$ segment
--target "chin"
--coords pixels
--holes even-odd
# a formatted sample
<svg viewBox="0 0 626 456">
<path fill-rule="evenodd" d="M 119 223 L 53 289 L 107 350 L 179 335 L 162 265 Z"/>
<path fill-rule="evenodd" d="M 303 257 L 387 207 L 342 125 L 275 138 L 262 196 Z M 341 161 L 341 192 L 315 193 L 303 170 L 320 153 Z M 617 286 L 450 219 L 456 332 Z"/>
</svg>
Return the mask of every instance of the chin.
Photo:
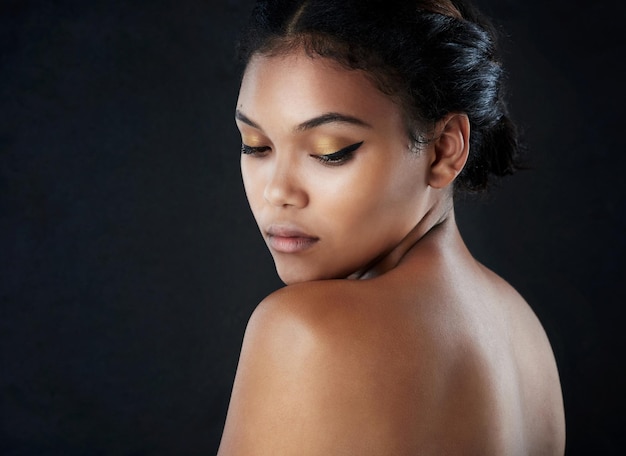
<svg viewBox="0 0 626 456">
<path fill-rule="evenodd" d="M 307 265 L 281 264 L 275 261 L 276 271 L 282 282 L 286 285 L 290 285 L 305 282 L 324 280 L 343 279 L 348 277 L 350 273 L 343 270 L 332 269 L 321 267 L 313 267 L 309 264 Z"/>
<path fill-rule="evenodd" d="M 280 279 L 285 285 L 289 285 L 316 280 L 316 278 L 310 275 L 299 273 L 294 273 L 294 271 L 288 271 L 290 272 L 282 271 L 277 268 L 277 273 Z"/>
<path fill-rule="evenodd" d="M 281 265 L 276 262 L 276 271 L 280 279 L 285 285 L 289 285 L 317 280 L 321 280 L 330 278 L 310 268 L 299 268 L 292 265 Z"/>
</svg>

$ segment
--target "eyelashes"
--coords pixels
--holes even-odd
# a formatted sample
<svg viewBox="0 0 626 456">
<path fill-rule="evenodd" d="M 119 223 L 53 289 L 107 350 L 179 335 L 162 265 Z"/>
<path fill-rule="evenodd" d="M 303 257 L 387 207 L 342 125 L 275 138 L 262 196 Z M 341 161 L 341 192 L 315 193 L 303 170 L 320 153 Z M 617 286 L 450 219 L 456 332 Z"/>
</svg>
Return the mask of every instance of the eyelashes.
<svg viewBox="0 0 626 456">
<path fill-rule="evenodd" d="M 332 165 L 336 165 L 341 164 L 351 159 L 354 153 L 363 143 L 363 141 L 351 145 L 330 154 L 320 155 L 312 155 L 317 159 L 323 163 Z"/>
<path fill-rule="evenodd" d="M 242 143 L 241 148 L 241 153 L 245 155 L 260 155 L 269 150 L 271 148 L 267 147 L 253 147 Z"/>
<path fill-rule="evenodd" d="M 348 161 L 353 157 L 354 153 L 363 143 L 362 141 L 348 146 L 330 154 L 316 155 L 311 155 L 311 157 L 316 159 L 324 164 L 331 165 L 339 165 Z M 271 149 L 266 146 L 260 147 L 253 147 L 242 143 L 241 149 L 241 153 L 245 155 L 262 156 Z"/>
</svg>

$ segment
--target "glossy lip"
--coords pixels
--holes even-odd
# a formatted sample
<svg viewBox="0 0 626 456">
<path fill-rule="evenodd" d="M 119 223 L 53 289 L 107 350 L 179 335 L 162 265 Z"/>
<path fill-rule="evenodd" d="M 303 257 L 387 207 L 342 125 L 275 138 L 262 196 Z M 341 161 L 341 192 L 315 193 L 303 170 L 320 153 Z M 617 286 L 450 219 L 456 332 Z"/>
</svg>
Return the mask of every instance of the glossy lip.
<svg viewBox="0 0 626 456">
<path fill-rule="evenodd" d="M 291 224 L 272 224 L 266 231 L 268 239 L 268 244 L 271 249 L 277 252 L 284 253 L 298 253 L 306 250 L 310 248 L 318 242 L 320 238 L 310 235 L 295 225 Z"/>
</svg>

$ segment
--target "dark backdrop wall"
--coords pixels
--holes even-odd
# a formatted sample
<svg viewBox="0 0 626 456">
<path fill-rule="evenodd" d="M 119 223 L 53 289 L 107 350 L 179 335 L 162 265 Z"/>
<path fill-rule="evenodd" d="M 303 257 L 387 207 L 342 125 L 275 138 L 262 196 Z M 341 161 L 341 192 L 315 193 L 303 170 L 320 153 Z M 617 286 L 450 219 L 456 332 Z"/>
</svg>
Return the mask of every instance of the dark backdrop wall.
<svg viewBox="0 0 626 456">
<path fill-rule="evenodd" d="M 232 120 L 240 72 L 233 59 L 233 43 L 250 7 L 250 1 L 70 1 L 4 0 L 0 6 L 0 451 L 4 455 L 214 455 L 218 444 L 246 321 L 259 299 L 281 285 L 245 202 L 238 167 L 238 136 Z M 544 324 L 555 351 L 563 383 L 567 421 L 569 455 L 621 454 L 624 402 L 623 306 L 626 302 L 624 165 L 623 112 L 624 4 L 602 0 L 578 8 L 563 0 L 481 0 L 479 4 L 508 31 L 504 43 L 513 115 L 525 129 L 533 169 L 509 178 L 488 199 L 460 201 L 458 209 L 461 229 L 474 255 L 509 280 L 526 297 Z"/>
</svg>

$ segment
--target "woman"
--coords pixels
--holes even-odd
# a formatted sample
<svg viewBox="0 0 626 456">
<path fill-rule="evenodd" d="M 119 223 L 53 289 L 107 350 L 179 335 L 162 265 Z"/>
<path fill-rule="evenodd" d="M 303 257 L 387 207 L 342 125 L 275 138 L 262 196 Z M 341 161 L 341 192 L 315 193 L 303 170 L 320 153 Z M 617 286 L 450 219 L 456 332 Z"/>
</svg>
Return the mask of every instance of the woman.
<svg viewBox="0 0 626 456">
<path fill-rule="evenodd" d="M 472 8 L 460 0 L 374 1 L 259 1 L 240 47 L 245 66 L 235 117 L 242 136 L 242 175 L 250 206 L 274 259 L 279 276 L 287 285 L 260 302 L 247 326 L 219 455 L 555 455 L 564 453 L 564 415 L 558 373 L 548 339 L 530 307 L 509 284 L 475 260 L 465 246 L 454 221 L 453 198 L 455 191 L 484 191 L 490 178 L 512 173 L 516 168 L 517 138 L 500 92 L 502 72 L 488 23 Z"/>
</svg>

